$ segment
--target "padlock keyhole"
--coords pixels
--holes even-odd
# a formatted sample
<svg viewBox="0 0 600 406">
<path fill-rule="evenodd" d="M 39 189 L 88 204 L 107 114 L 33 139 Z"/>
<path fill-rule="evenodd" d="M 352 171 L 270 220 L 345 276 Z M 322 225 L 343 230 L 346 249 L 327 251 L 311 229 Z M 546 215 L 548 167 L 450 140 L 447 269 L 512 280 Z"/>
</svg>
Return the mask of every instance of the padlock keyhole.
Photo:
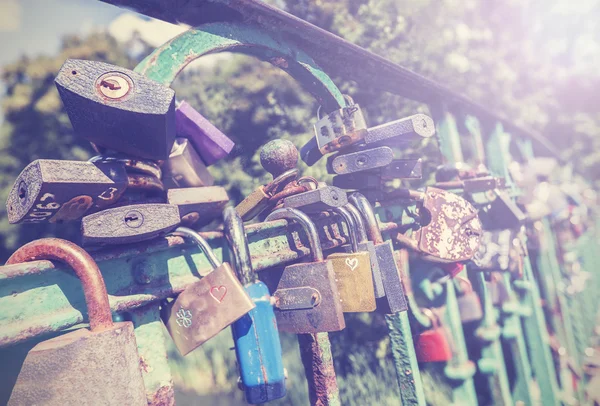
<svg viewBox="0 0 600 406">
<path fill-rule="evenodd" d="M 23 182 L 21 182 L 20 186 L 19 184 L 18 196 L 22 204 L 23 203 L 24 203 L 27 197 L 27 188 L 25 183 Z"/>
</svg>

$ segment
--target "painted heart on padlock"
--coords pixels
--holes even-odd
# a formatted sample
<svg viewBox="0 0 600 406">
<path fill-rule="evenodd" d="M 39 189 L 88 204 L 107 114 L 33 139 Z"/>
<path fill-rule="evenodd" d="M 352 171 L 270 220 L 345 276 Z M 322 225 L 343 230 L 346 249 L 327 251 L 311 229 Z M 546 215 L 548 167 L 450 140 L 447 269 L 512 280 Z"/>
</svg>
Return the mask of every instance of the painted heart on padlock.
<svg viewBox="0 0 600 406">
<path fill-rule="evenodd" d="M 359 262 L 357 258 L 347 258 L 345 261 L 346 265 L 353 271 L 356 269 L 359 264 Z"/>
<path fill-rule="evenodd" d="M 221 303 L 225 297 L 227 293 L 227 287 L 223 285 L 219 286 L 215 286 L 210 289 L 210 293 L 213 298 L 219 303 Z"/>
</svg>

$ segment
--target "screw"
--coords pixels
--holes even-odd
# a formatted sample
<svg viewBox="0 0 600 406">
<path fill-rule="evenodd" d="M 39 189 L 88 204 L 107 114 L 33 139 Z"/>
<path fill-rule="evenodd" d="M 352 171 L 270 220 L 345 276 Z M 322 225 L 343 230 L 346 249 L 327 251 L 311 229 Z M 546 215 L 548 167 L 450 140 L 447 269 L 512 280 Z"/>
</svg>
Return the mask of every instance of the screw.
<svg viewBox="0 0 600 406">
<path fill-rule="evenodd" d="M 101 76 L 96 83 L 96 90 L 103 96 L 110 99 L 121 99 L 127 95 L 130 92 L 132 85 L 131 79 L 122 74 L 116 72 L 112 72 Z"/>
<path fill-rule="evenodd" d="M 136 210 L 132 210 L 127 213 L 124 217 L 124 221 L 127 226 L 131 228 L 136 228 L 140 227 L 143 223 L 144 222 L 144 218 L 142 214 L 138 211 Z"/>
</svg>

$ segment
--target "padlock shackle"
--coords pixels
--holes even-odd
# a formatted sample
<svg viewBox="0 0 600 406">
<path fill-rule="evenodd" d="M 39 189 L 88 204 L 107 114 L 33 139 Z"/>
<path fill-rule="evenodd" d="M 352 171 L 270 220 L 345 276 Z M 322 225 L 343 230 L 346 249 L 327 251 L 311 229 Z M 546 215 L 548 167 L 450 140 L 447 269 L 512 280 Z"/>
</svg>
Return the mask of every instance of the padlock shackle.
<svg viewBox="0 0 600 406">
<path fill-rule="evenodd" d="M 252 268 L 251 259 L 248 243 L 243 221 L 237 212 L 234 207 L 226 207 L 223 212 L 224 234 L 228 242 L 232 252 L 232 258 L 234 270 L 239 280 L 244 286 L 253 283 L 256 279 Z"/>
<path fill-rule="evenodd" d="M 81 282 L 88 313 L 90 328 L 95 333 L 113 327 L 112 315 L 105 284 L 101 273 L 95 261 L 84 249 L 69 241 L 56 238 L 43 238 L 26 244 L 13 253 L 5 264 L 9 265 L 40 260 L 50 260 L 59 261 L 71 267 Z"/>
<path fill-rule="evenodd" d="M 343 207 L 348 210 L 353 217 L 355 222 L 358 241 L 360 243 L 367 242 L 368 238 L 365 227 L 363 219 L 360 212 L 352 203 L 349 203 Z"/>
<path fill-rule="evenodd" d="M 212 249 L 208 243 L 200 234 L 193 230 L 185 227 L 178 227 L 177 229 L 167 235 L 177 236 L 189 239 L 196 243 L 200 249 L 205 255 L 212 268 L 215 269 L 222 265 L 221 260 L 220 262 L 212 250 Z"/>
<path fill-rule="evenodd" d="M 299 210 L 292 208 L 281 208 L 274 211 L 267 216 L 265 220 L 266 222 L 270 221 L 283 219 L 290 220 L 294 220 L 301 225 L 307 235 L 311 252 L 313 257 L 313 262 L 324 262 L 324 257 L 320 240 L 316 226 L 306 214 Z"/>
<path fill-rule="evenodd" d="M 348 228 L 349 237 L 353 252 L 359 252 L 357 230 L 356 223 L 353 216 L 345 207 L 336 207 L 331 210 L 341 216 L 346 223 Z"/>
<path fill-rule="evenodd" d="M 361 214 L 365 222 L 368 238 L 375 244 L 380 244 L 384 243 L 377 219 L 374 212 L 372 205 L 364 195 L 358 192 L 354 192 L 349 195 L 348 199 L 358 210 Z"/>
</svg>

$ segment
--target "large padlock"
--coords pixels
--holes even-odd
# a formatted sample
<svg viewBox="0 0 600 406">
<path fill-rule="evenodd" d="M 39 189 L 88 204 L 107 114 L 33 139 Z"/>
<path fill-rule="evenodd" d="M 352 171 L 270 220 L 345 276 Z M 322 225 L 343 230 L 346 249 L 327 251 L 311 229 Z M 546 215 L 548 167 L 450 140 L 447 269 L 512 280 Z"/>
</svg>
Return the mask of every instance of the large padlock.
<svg viewBox="0 0 600 406">
<path fill-rule="evenodd" d="M 233 265 L 237 275 L 256 307 L 243 316 L 232 324 L 232 331 L 240 374 L 241 381 L 246 397 L 246 401 L 251 404 L 260 404 L 284 397 L 286 395 L 285 374 L 282 357 L 282 352 L 276 318 L 270 294 L 267 286 L 262 282 L 257 280 L 252 267 L 248 243 L 242 220 L 233 207 L 229 207 L 223 212 L 224 222 L 224 233 L 231 248 Z"/>
<path fill-rule="evenodd" d="M 451 360 L 453 353 L 449 335 L 445 328 L 441 325 L 439 318 L 429 309 L 422 309 L 423 313 L 431 320 L 431 328 L 424 331 L 417 335 L 414 340 L 415 344 L 416 357 L 418 362 L 447 362 Z"/>
<path fill-rule="evenodd" d="M 127 69 L 102 62 L 68 59 L 63 65 L 56 78 L 55 83 L 72 125 L 76 134 L 96 145 L 137 157 L 155 160 L 164 160 L 168 158 L 175 138 L 175 94 L 173 90 L 140 74 Z"/>
<path fill-rule="evenodd" d="M 383 286 L 385 293 L 385 299 L 382 298 L 379 302 L 376 310 L 386 313 L 394 313 L 406 311 L 408 307 L 404 290 L 401 274 L 397 264 L 392 243 L 388 241 L 383 240 L 373 208 L 365 196 L 357 192 L 352 192 L 349 197 L 350 202 L 358 209 L 366 227 L 366 231 L 369 239 L 373 242 L 382 278 Z"/>
<path fill-rule="evenodd" d="M 278 326 L 281 331 L 299 334 L 310 334 L 322 332 L 339 331 L 345 328 L 345 322 L 339 294 L 335 280 L 335 274 L 332 263 L 324 258 L 318 233 L 314 224 L 307 215 L 298 210 L 290 208 L 276 209 L 268 215 L 265 221 L 284 219 L 297 221 L 304 230 L 307 236 L 313 261 L 287 265 L 281 273 L 274 271 L 263 272 L 261 276 L 272 292 L 275 299 L 275 313 L 277 317 Z"/>
<path fill-rule="evenodd" d="M 219 262 L 206 240 L 199 234 L 193 230 L 183 227 L 179 227 L 171 234 L 192 239 L 205 255 L 213 270 L 198 281 L 189 286 L 173 301 L 164 303 L 161 314 L 168 331 L 180 353 L 184 356 L 195 349 L 256 307 L 253 301 L 237 278 L 229 264 Z"/>
<path fill-rule="evenodd" d="M 87 252 L 71 242 L 54 238 L 47 238 L 30 242 L 19 249 L 7 260 L 7 265 L 39 260 L 53 260 L 63 262 L 71 266 L 82 284 L 89 317 L 90 329 L 79 329 L 37 344 L 28 352 L 7 405 L 116 405 L 147 405 L 145 389 L 140 368 L 140 364 L 133 324 L 129 322 L 113 323 L 111 311 L 104 281 L 96 263 Z"/>
<path fill-rule="evenodd" d="M 209 166 L 226 157 L 231 151 L 236 144 L 217 128 L 190 105 L 187 102 L 183 101 L 177 104 L 176 113 L 176 130 L 178 135 L 189 138 L 204 163 Z"/>
<path fill-rule="evenodd" d="M 214 185 L 214 180 L 201 158 L 188 139 L 180 137 L 176 137 L 173 147 L 168 159 L 164 163 L 162 167 L 163 176 L 162 179 L 166 188 L 183 188 L 209 186 Z"/>
<path fill-rule="evenodd" d="M 18 176 L 10 192 L 6 204 L 9 223 L 58 222 L 76 220 L 81 218 L 84 214 L 99 210 L 115 203 L 128 187 L 128 177 L 124 165 L 116 162 L 104 163 L 99 162 L 95 163 L 89 162 L 53 160 L 40 159 L 32 162 Z"/>
<path fill-rule="evenodd" d="M 460 315 L 461 323 L 469 323 L 481 320 L 484 316 L 481 302 L 479 297 L 473 289 L 471 282 L 467 279 L 459 276 L 455 276 L 454 281 L 461 284 L 461 290 L 462 292 L 457 298 Z"/>
<path fill-rule="evenodd" d="M 178 206 L 169 204 L 149 203 L 115 207 L 83 217 L 81 225 L 82 241 L 84 245 L 99 244 L 128 244 L 152 239 L 165 234 L 172 230 L 180 224 L 181 220 Z"/>
<path fill-rule="evenodd" d="M 376 306 L 370 256 L 368 251 L 359 249 L 357 231 L 357 227 L 351 213 L 345 207 L 339 207 L 331 210 L 341 216 L 346 223 L 348 229 L 350 240 L 351 251 L 331 253 L 327 258 L 333 265 L 337 286 L 342 304 L 342 308 L 344 312 L 370 312 L 375 310 Z"/>
</svg>

